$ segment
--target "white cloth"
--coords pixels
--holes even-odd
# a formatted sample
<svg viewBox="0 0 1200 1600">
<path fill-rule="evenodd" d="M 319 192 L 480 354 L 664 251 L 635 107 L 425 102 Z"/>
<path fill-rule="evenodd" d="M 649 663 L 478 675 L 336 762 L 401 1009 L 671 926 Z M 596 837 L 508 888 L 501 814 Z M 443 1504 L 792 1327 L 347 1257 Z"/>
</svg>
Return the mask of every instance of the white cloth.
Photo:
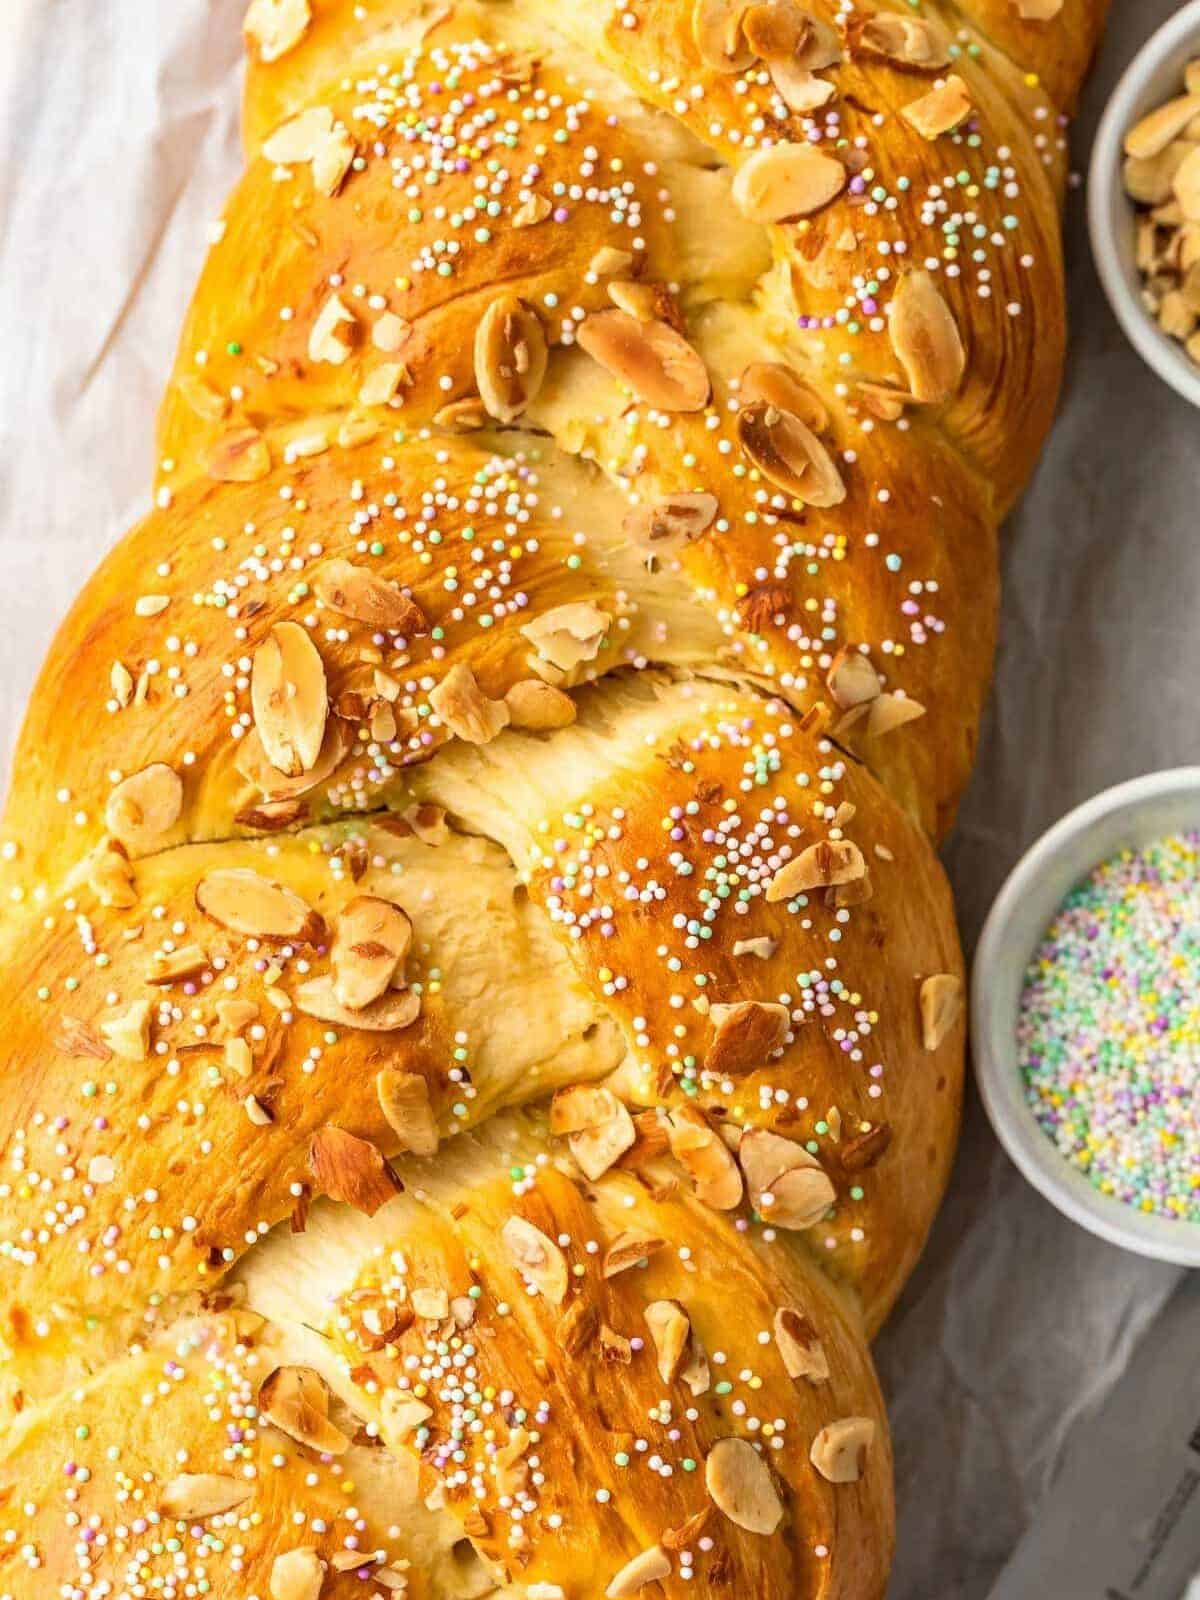
<svg viewBox="0 0 1200 1600">
<path fill-rule="evenodd" d="M 6 757 L 50 634 L 99 556 L 147 505 L 153 418 L 210 222 L 236 172 L 241 0 L 0 0 L 0 767 Z M 1066 808 L 1112 780 L 1198 757 L 1200 539 L 1195 532 L 1200 478 L 1196 415 L 1138 364 L 1102 300 L 1088 257 L 1078 196 L 1069 216 L 1073 358 L 1062 416 L 1036 483 L 1008 534 L 1005 614 L 997 682 L 977 776 L 948 855 L 968 938 L 1020 848 Z M 877 1351 L 895 1422 L 901 1537 L 893 1600 L 980 1600 L 1049 1481 L 1070 1424 L 1105 1393 L 1176 1278 L 1172 1270 L 1119 1254 L 1060 1219 L 1007 1165 L 973 1103 L 953 1188 L 924 1262 Z M 1074 143 L 1081 163 L 1098 108 L 1131 49 L 1176 8 L 1175 0 L 1117 0 L 1111 32 Z"/>
</svg>

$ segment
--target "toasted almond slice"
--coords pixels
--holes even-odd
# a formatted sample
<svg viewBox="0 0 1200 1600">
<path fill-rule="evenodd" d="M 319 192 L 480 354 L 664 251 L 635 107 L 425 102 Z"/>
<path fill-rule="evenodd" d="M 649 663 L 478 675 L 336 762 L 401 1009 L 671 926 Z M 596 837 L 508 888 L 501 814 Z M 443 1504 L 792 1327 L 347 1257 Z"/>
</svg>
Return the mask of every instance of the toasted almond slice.
<svg viewBox="0 0 1200 1600">
<path fill-rule="evenodd" d="M 383 995 L 389 987 L 403 987 L 403 965 L 412 941 L 412 924 L 406 913 L 391 901 L 373 895 L 362 895 L 350 900 L 338 915 L 330 958 L 335 972 L 334 995 L 339 1004 L 353 1010 L 361 1010 Z"/>
<path fill-rule="evenodd" d="M 770 1225 L 797 1231 L 807 1230 L 819 1222 L 836 1198 L 834 1186 L 818 1162 L 802 1146 L 763 1129 L 750 1129 L 743 1135 L 738 1147 L 738 1159 L 741 1164 L 752 1204 Z"/>
<path fill-rule="evenodd" d="M 605 1279 L 610 1279 L 650 1258 L 665 1247 L 664 1239 L 627 1229 L 615 1238 L 606 1251 L 602 1262 L 602 1274 Z"/>
<path fill-rule="evenodd" d="M 186 945 L 171 952 L 156 954 L 154 964 L 145 976 L 145 981 L 152 986 L 167 986 L 183 979 L 195 976 L 209 966 L 209 959 L 204 949 L 195 943 Z"/>
<path fill-rule="evenodd" d="M 511 1257 L 527 1283 L 535 1287 L 543 1297 L 555 1305 L 561 1305 L 566 1296 L 568 1284 L 567 1261 L 560 1247 L 526 1219 L 514 1214 L 503 1225 L 501 1236 Z"/>
<path fill-rule="evenodd" d="M 777 871 L 767 888 L 766 898 L 769 903 L 775 903 L 812 890 L 848 883 L 862 877 L 866 871 L 865 861 L 858 847 L 848 840 L 824 840 L 807 848 Z"/>
<path fill-rule="evenodd" d="M 611 1579 L 605 1591 L 606 1600 L 625 1600 L 631 1596 L 638 1595 L 647 1585 L 668 1577 L 672 1571 L 670 1560 L 660 1545 L 654 1545 L 643 1550 L 623 1566 Z"/>
<path fill-rule="evenodd" d="M 694 0 L 692 15 L 692 35 L 702 61 L 712 71 L 728 74 L 739 73 L 752 65 L 755 57 L 742 32 L 742 22 L 751 0 Z"/>
<path fill-rule="evenodd" d="M 878 697 L 881 691 L 881 680 L 869 658 L 859 650 L 846 647 L 834 658 L 826 677 L 826 683 L 836 704 L 843 709 L 871 701 Z"/>
<path fill-rule="evenodd" d="M 965 351 L 953 316 L 931 274 L 921 269 L 905 274 L 892 298 L 889 309 L 889 336 L 894 351 L 906 373 L 913 396 L 921 403 L 939 403 L 951 397 L 959 387 L 965 368 Z"/>
<path fill-rule="evenodd" d="M 846 1139 L 840 1152 L 840 1161 L 844 1172 L 852 1173 L 868 1169 L 876 1164 L 890 1147 L 892 1136 L 890 1124 L 882 1122 L 873 1126 L 861 1128 L 859 1132 Z"/>
<path fill-rule="evenodd" d="M 829 423 L 828 411 L 820 396 L 786 363 L 761 361 L 749 364 L 741 375 L 739 394 L 743 406 L 762 402 L 793 415 L 814 433 L 823 432 Z"/>
<path fill-rule="evenodd" d="M 1023 20 L 1048 21 L 1058 16 L 1063 7 L 1064 0 L 1012 0 L 1018 14 Z"/>
<path fill-rule="evenodd" d="M 104 838 L 88 857 L 87 868 L 87 882 L 101 904 L 108 908 L 126 909 L 136 905 L 138 897 L 134 870 L 123 845 L 114 839 Z"/>
<path fill-rule="evenodd" d="M 1186 139 L 1178 139 L 1171 144 L 1157 156 L 1148 160 L 1126 157 L 1122 169 L 1122 179 L 1127 194 L 1141 205 L 1159 207 L 1171 201 L 1176 174 L 1198 147 Z"/>
<path fill-rule="evenodd" d="M 708 402 L 711 385 L 702 358 L 682 335 L 663 321 L 642 322 L 622 310 L 612 309 L 589 314 L 577 329 L 577 343 L 620 382 L 653 408 L 668 412 L 689 412 L 701 410 Z"/>
<path fill-rule="evenodd" d="M 390 311 L 385 311 L 378 318 L 372 328 L 371 337 L 373 345 L 384 353 L 394 354 L 400 350 L 412 335 L 413 326 L 409 321 Z"/>
<path fill-rule="evenodd" d="M 455 736 L 471 744 L 487 744 L 509 723 L 510 714 L 505 701 L 489 699 L 481 689 L 470 666 L 461 662 L 454 665 L 429 694 L 429 702 L 436 714 Z"/>
<path fill-rule="evenodd" d="M 957 74 L 949 74 L 945 81 L 903 107 L 901 114 L 924 139 L 932 141 L 960 126 L 971 114 L 974 109 L 966 83 Z"/>
<path fill-rule="evenodd" d="M 1200 145 L 1196 145 L 1186 155 L 1175 172 L 1172 185 L 1173 191 L 1187 221 L 1200 221 Z"/>
<path fill-rule="evenodd" d="M 671 1153 L 692 1179 L 697 1197 L 705 1204 L 717 1210 L 732 1210 L 740 1203 L 743 1193 L 742 1175 L 728 1147 L 697 1107 L 687 1105 L 668 1113 L 668 1136 Z"/>
<path fill-rule="evenodd" d="M 852 20 L 849 32 L 852 55 L 889 61 L 892 65 L 922 71 L 937 71 L 949 64 L 950 56 L 941 32 L 923 18 L 882 12 Z"/>
<path fill-rule="evenodd" d="M 887 422 L 897 422 L 903 415 L 906 407 L 916 403 L 915 398 L 911 393 L 888 384 L 878 384 L 866 381 L 860 381 L 854 386 L 863 407 L 871 416 Z"/>
<path fill-rule="evenodd" d="M 704 1070 L 720 1076 L 732 1075 L 755 1070 L 766 1065 L 768 1059 L 782 1044 L 790 1027 L 790 1014 L 786 1006 L 778 1003 L 747 1000 L 728 1005 L 713 1004 L 708 1014 L 715 1030 L 703 1062 Z"/>
<path fill-rule="evenodd" d="M 803 1378 L 815 1386 L 828 1381 L 830 1370 L 822 1344 L 813 1326 L 799 1310 L 791 1307 L 781 1307 L 776 1311 L 773 1326 L 775 1341 L 786 1371 L 791 1379 Z"/>
<path fill-rule="evenodd" d="M 835 84 L 790 61 L 777 60 L 769 63 L 769 72 L 775 88 L 789 110 L 801 114 L 807 114 L 828 103 L 837 93 Z"/>
<path fill-rule="evenodd" d="M 413 1289 L 410 1296 L 410 1302 L 416 1315 L 424 1320 L 433 1321 L 443 1321 L 449 1314 L 449 1299 L 446 1289 L 438 1287 L 426 1286 Z"/>
<path fill-rule="evenodd" d="M 663 285 L 623 279 L 617 279 L 606 285 L 610 300 L 620 309 L 640 322 L 646 323 L 661 320 L 671 323 L 678 315 L 674 299 Z M 665 314 L 670 308 L 672 315 Z"/>
<path fill-rule="evenodd" d="M 247 868 L 228 868 L 212 870 L 196 884 L 195 902 L 203 913 L 221 926 L 247 937 L 311 944 L 316 944 L 326 935 L 323 919 L 295 892 Z"/>
<path fill-rule="evenodd" d="M 358 391 L 358 403 L 365 407 L 388 405 L 396 396 L 402 385 L 411 378 L 406 366 L 398 361 L 380 364 L 367 373 Z"/>
<path fill-rule="evenodd" d="M 866 730 L 868 737 L 879 737 L 920 718 L 926 713 L 924 705 L 910 697 L 894 693 L 883 693 L 871 701 Z"/>
<path fill-rule="evenodd" d="M 635 258 L 632 252 L 606 245 L 601 247 L 588 263 L 588 273 L 598 279 L 619 274 L 624 275 L 628 274 L 634 266 Z"/>
<path fill-rule="evenodd" d="M 687 1354 L 691 1333 L 690 1320 L 684 1307 L 676 1300 L 658 1300 L 646 1305 L 644 1316 L 656 1352 L 658 1373 L 664 1383 L 672 1383 Z"/>
<path fill-rule="evenodd" d="M 1135 125 L 1125 137 L 1125 151 L 1127 155 L 1144 160 L 1151 159 L 1158 155 L 1181 134 L 1194 117 L 1200 114 L 1200 95 L 1189 94 L 1170 101 L 1150 113 Z"/>
<path fill-rule="evenodd" d="M 106 829 L 128 849 L 140 851 L 153 847 L 177 822 L 182 812 L 183 794 L 182 780 L 172 768 L 162 763 L 154 763 L 116 784 L 108 798 L 105 815 Z"/>
<path fill-rule="evenodd" d="M 578 1085 L 555 1092 L 551 1108 L 551 1132 L 567 1137 L 571 1152 L 586 1176 L 594 1181 L 604 1174 L 636 1141 L 636 1131 L 628 1109 L 610 1089 L 594 1085 Z"/>
<path fill-rule="evenodd" d="M 307 1159 L 316 1192 L 348 1204 L 370 1217 L 402 1190 L 402 1186 L 378 1148 L 372 1143 L 330 1124 L 313 1135 Z"/>
<path fill-rule="evenodd" d="M 829 1482 L 839 1484 L 856 1482 L 861 1478 L 867 1453 L 874 1440 L 876 1429 L 874 1420 L 864 1417 L 855 1416 L 838 1420 L 824 1427 L 816 1436 L 810 1450 L 810 1458 L 814 1467 Z"/>
<path fill-rule="evenodd" d="M 331 609 L 377 629 L 413 634 L 424 633 L 429 624 L 420 608 L 413 600 L 369 568 L 336 557 L 323 563 L 312 579 L 313 588 L 319 600 Z"/>
<path fill-rule="evenodd" d="M 267 160 L 280 165 L 289 165 L 310 161 L 323 142 L 333 132 L 334 120 L 332 111 L 327 107 L 318 106 L 309 108 L 284 122 L 264 141 L 263 153 Z"/>
<path fill-rule="evenodd" d="M 184 374 L 175 380 L 175 385 L 190 408 L 204 421 L 215 422 L 222 420 L 230 409 L 230 400 L 195 374 Z"/>
<path fill-rule="evenodd" d="M 682 493 L 669 499 L 635 507 L 623 518 L 622 529 L 635 544 L 649 551 L 664 552 L 694 541 L 714 523 L 719 508 L 717 497 L 707 492 Z"/>
<path fill-rule="evenodd" d="M 543 613 L 520 627 L 521 634 L 533 644 L 538 657 L 565 674 L 596 657 L 612 623 L 612 615 L 588 601 L 566 603 Z"/>
<path fill-rule="evenodd" d="M 751 222 L 774 223 L 809 216 L 831 203 L 843 190 L 848 180 L 847 170 L 843 163 L 808 144 L 784 142 L 755 150 L 738 168 L 732 187 L 732 197 L 739 211 Z"/>
<path fill-rule="evenodd" d="M 380 1403 L 380 1429 L 385 1442 L 393 1446 L 405 1442 L 408 1435 L 428 1420 L 433 1414 L 432 1408 L 415 1396 L 405 1392 L 392 1389 L 385 1392 Z M 363 1559 L 358 1556 L 359 1565 Z"/>
<path fill-rule="evenodd" d="M 258 1411 L 264 1419 L 289 1437 L 313 1450 L 333 1455 L 345 1454 L 350 1440 L 329 1420 L 330 1392 L 321 1376 L 312 1369 L 300 1366 L 279 1366 L 264 1379 L 258 1394 Z"/>
<path fill-rule="evenodd" d="M 271 469 L 271 459 L 268 447 L 261 433 L 254 427 L 227 433 L 217 440 L 208 456 L 207 467 L 209 477 L 220 482 L 254 482 L 266 477 Z"/>
<path fill-rule="evenodd" d="M 439 408 L 434 414 L 433 419 L 437 426 L 456 433 L 466 433 L 476 431 L 488 425 L 489 415 L 481 399 L 477 396 L 468 396 Z"/>
<path fill-rule="evenodd" d="M 293 992 L 294 1001 L 300 1011 L 317 1019 L 369 1032 L 390 1032 L 402 1030 L 412 1025 L 420 1015 L 421 997 L 412 990 L 389 991 L 368 1005 L 355 1009 L 344 1006 L 336 999 L 333 976 L 325 975 L 297 985 Z"/>
<path fill-rule="evenodd" d="M 376 1076 L 376 1088 L 381 1110 L 398 1141 L 402 1152 L 424 1157 L 435 1155 L 439 1144 L 438 1126 L 431 1106 L 428 1083 L 421 1075 L 384 1067 Z"/>
<path fill-rule="evenodd" d="M 924 1047 L 928 1052 L 938 1049 L 957 1022 L 962 1007 L 963 989 L 961 979 L 952 974 L 935 974 L 923 980 L 920 987 L 919 998 Z"/>
<path fill-rule="evenodd" d="M 357 319 L 336 292 L 328 297 L 311 328 L 308 343 L 309 358 L 314 362 L 340 365 L 348 359 L 351 353 L 349 331 L 357 326 Z"/>
<path fill-rule="evenodd" d="M 310 771 L 294 778 L 286 777 L 268 761 L 258 730 L 253 729 L 240 740 L 235 764 L 239 773 L 257 788 L 268 802 L 281 804 L 299 799 L 321 785 L 336 771 L 352 747 L 353 736 L 345 720 L 337 716 L 329 716 L 318 759 Z"/>
<path fill-rule="evenodd" d="M 489 414 L 503 422 L 511 422 L 522 413 L 537 395 L 545 376 L 548 354 L 545 333 L 537 313 L 527 302 L 512 294 L 503 294 L 490 304 L 477 327 L 474 345 L 474 371 L 481 399 Z"/>
<path fill-rule="evenodd" d="M 705 1481 L 710 1498 L 719 1510 L 738 1527 L 758 1535 L 773 1535 L 783 1519 L 783 1506 L 765 1461 L 747 1440 L 734 1436 L 717 1441 L 705 1461 Z"/>
<path fill-rule="evenodd" d="M 150 1028 L 153 1007 L 149 1000 L 139 998 L 118 1011 L 99 1018 L 99 1031 L 110 1052 L 124 1059 L 138 1061 L 146 1060 L 149 1054 Z"/>
<path fill-rule="evenodd" d="M 741 408 L 737 420 L 738 434 L 743 450 L 753 465 L 772 483 L 794 498 L 817 508 L 828 508 L 842 503 L 846 497 L 845 484 L 828 451 L 814 433 L 794 414 L 764 402 L 757 402 Z"/>
<path fill-rule="evenodd" d="M 273 1560 L 269 1581 L 270 1600 L 319 1600 L 326 1570 L 315 1547 L 298 1547 L 279 1555 Z M 361 1566 L 365 1558 L 358 1552 L 354 1552 L 356 1563 Z"/>
<path fill-rule="evenodd" d="M 515 683 L 505 694 L 505 703 L 509 709 L 511 727 L 533 731 L 547 731 L 571 725 L 577 718 L 577 709 L 570 695 L 535 677 Z"/>
<path fill-rule="evenodd" d="M 551 201 L 544 196 L 532 193 L 512 212 L 512 226 L 517 229 L 522 229 L 536 225 L 549 217 L 553 209 Z"/>
<path fill-rule="evenodd" d="M 305 628 L 290 621 L 276 624 L 254 654 L 251 675 L 251 702 L 257 731 L 269 761 L 282 775 L 293 778 L 312 770 L 322 751 L 328 712 L 328 698 L 324 666 L 319 652 Z"/>
<path fill-rule="evenodd" d="M 304 37 L 311 23 L 311 11 L 309 0 L 251 0 L 243 25 L 243 31 L 248 42 L 256 48 L 259 59 L 265 64 L 270 64 L 296 47 Z"/>
<path fill-rule="evenodd" d="M 180 1474 L 165 1485 L 160 1503 L 163 1515 L 173 1519 L 201 1521 L 231 1510 L 244 1503 L 253 1494 L 255 1485 L 244 1480 L 221 1474 Z"/>
</svg>

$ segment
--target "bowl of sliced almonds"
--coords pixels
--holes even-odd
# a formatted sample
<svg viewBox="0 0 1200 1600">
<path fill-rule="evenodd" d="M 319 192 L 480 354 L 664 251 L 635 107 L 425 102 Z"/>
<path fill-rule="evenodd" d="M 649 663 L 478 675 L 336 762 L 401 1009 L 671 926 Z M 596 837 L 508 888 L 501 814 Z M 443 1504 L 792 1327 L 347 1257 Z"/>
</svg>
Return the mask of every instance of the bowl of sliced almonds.
<svg viewBox="0 0 1200 1600">
<path fill-rule="evenodd" d="M 1093 252 L 1108 299 L 1126 335 L 1157 374 L 1194 404 L 1200 405 L 1200 0 L 1191 0 L 1151 37 L 1123 74 L 1106 108 L 1094 144 L 1089 173 L 1088 215 Z"/>
</svg>

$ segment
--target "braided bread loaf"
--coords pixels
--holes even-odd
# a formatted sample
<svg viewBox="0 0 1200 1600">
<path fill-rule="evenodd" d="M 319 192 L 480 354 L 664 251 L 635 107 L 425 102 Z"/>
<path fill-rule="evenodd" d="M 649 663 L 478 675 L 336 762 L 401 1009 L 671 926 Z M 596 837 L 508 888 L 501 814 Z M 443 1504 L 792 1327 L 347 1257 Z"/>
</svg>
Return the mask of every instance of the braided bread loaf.
<svg viewBox="0 0 1200 1600">
<path fill-rule="evenodd" d="M 45 664 L 18 748 L 0 859 L 8 1067 L 0 1087 L 0 1379 L 7 1422 L 0 1472 L 0 1597 L 220 1596 L 235 1600 L 716 1595 L 871 1600 L 885 1590 L 892 1534 L 889 1438 L 867 1347 L 914 1264 L 951 1166 L 962 1078 L 961 963 L 948 893 L 932 848 L 967 777 L 992 652 L 997 524 L 1030 469 L 1054 406 L 1062 359 L 1061 128 L 1102 22 L 1102 0 L 253 0 L 247 16 L 246 171 L 216 229 L 159 422 L 157 505 L 89 582 Z"/>
</svg>

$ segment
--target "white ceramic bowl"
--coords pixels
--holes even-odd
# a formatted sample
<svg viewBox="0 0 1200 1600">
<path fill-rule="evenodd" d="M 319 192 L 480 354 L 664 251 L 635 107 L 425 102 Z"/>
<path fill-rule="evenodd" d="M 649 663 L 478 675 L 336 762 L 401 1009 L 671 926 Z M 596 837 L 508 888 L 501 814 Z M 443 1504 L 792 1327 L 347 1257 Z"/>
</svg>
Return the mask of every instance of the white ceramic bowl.
<svg viewBox="0 0 1200 1600">
<path fill-rule="evenodd" d="M 1096 866 L 1123 847 L 1145 845 L 1161 837 L 1200 826 L 1200 766 L 1155 773 L 1106 790 L 1060 819 L 1024 856 L 1007 879 L 990 912 L 976 953 L 971 986 L 972 1038 L 977 1079 L 988 1115 L 1004 1148 L 1029 1181 L 1063 1213 L 1102 1238 L 1143 1255 L 1189 1266 L 1200 1266 L 1200 1225 L 1146 1214 L 1101 1193 L 1065 1159 L 1039 1125 L 1027 1101 L 1018 1066 L 1016 1029 L 1025 969 L 1067 892 Z"/>
<path fill-rule="evenodd" d="M 1200 54 L 1200 0 L 1191 0 L 1148 40 L 1121 77 L 1104 113 L 1094 143 L 1088 178 L 1088 219 L 1094 257 L 1107 297 L 1128 338 L 1153 370 L 1191 403 L 1200 407 L 1200 367 L 1189 358 L 1181 344 L 1165 335 L 1140 302 L 1140 280 L 1135 261 L 1135 211 L 1122 186 L 1123 143 L 1126 133 L 1143 115 L 1183 92 L 1183 70 L 1188 60 Z"/>
</svg>

